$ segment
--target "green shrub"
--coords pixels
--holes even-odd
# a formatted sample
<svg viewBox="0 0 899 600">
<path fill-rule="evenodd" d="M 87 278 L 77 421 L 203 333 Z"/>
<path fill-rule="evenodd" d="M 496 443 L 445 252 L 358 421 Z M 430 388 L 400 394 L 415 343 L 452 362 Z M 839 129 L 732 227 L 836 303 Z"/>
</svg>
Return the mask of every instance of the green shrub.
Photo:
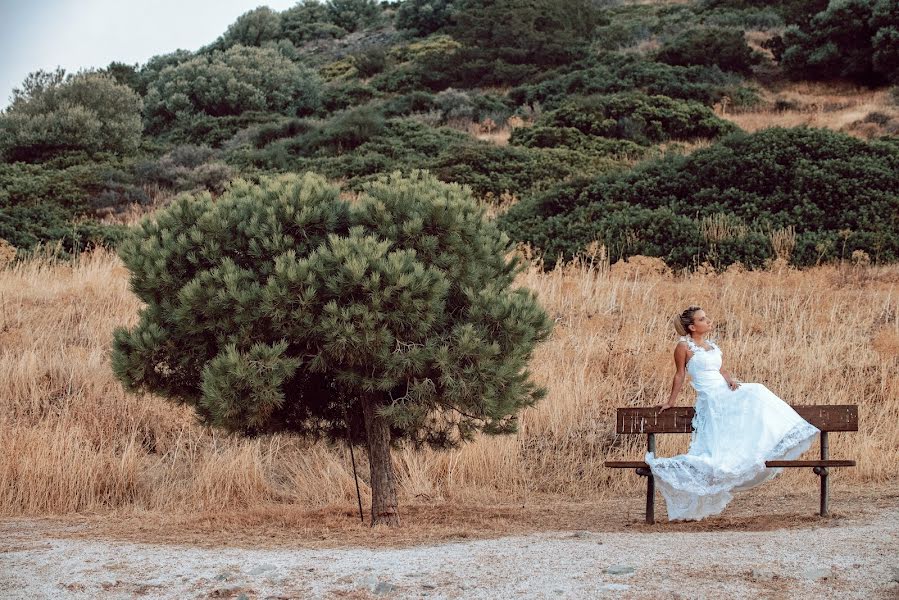
<svg viewBox="0 0 899 600">
<path fill-rule="evenodd" d="M 201 137 L 201 130 L 211 131 L 216 128 L 212 120 L 220 118 L 243 119 L 248 112 L 263 113 L 280 113 L 293 116 L 301 116 L 314 113 L 320 106 L 321 81 L 315 73 L 290 61 L 272 48 L 234 46 L 223 52 L 214 52 L 207 56 L 197 56 L 177 65 L 164 68 L 151 86 L 146 97 L 146 114 L 149 132 L 156 134 L 175 129 L 187 134 L 185 142 L 211 141 L 209 135 Z"/>
<path fill-rule="evenodd" d="M 586 134 L 573 127 L 559 127 L 539 125 L 529 127 L 521 127 L 514 129 L 508 142 L 512 145 L 533 148 L 553 148 L 564 147 L 590 154 L 604 156 L 617 156 L 638 157 L 645 153 L 646 149 L 638 144 L 628 140 L 613 139 Z"/>
<path fill-rule="evenodd" d="M 611 159 L 565 148 L 528 148 L 516 146 L 501 147 L 483 142 L 474 143 L 470 142 L 447 147 L 428 167 L 443 181 L 466 184 L 481 196 L 491 195 L 495 199 L 505 192 L 520 195 L 533 189 L 539 189 L 572 176 L 603 172 L 615 167 L 617 163 Z"/>
<path fill-rule="evenodd" d="M 392 97 L 384 102 L 383 109 L 385 116 L 389 117 L 406 116 L 413 113 L 426 112 L 437 110 L 437 102 L 434 94 L 422 91 L 416 91 Z"/>
<path fill-rule="evenodd" d="M 557 256 L 571 257 L 597 238 L 618 244 L 609 248 L 624 256 L 637 246 L 642 254 L 654 249 L 673 266 L 684 267 L 706 260 L 739 260 L 753 266 L 771 255 L 772 249 L 765 247 L 763 234 L 777 228 L 795 227 L 797 241 L 791 260 L 800 267 L 850 255 L 853 250 L 863 250 L 880 262 L 899 260 L 899 186 L 899 145 L 882 142 L 865 142 L 833 131 L 801 128 L 790 129 L 774 128 L 751 134 L 732 134 L 714 145 L 687 156 L 667 156 L 644 163 L 627 172 L 613 172 L 577 186 L 565 187 L 526 197 L 500 218 L 500 223 L 514 239 L 529 242 L 546 252 L 547 266 L 552 266 Z M 693 234 L 683 219 L 698 221 L 713 214 L 723 214 L 747 224 L 748 231 L 724 243 L 707 240 L 687 243 Z M 674 227 L 684 248 L 665 247 L 644 210 L 674 213 L 652 213 Z M 640 234 L 629 247 L 620 240 L 629 227 Z M 613 222 L 608 215 L 622 213 Z"/>
<path fill-rule="evenodd" d="M 539 119 L 538 124 L 553 127 L 572 127 L 587 135 L 630 140 L 640 144 L 650 144 L 674 139 L 713 138 L 735 131 L 736 126 L 719 118 L 708 108 L 696 102 L 674 100 L 666 96 L 649 96 L 640 93 L 630 92 L 610 95 L 599 95 L 573 98 L 563 103 L 555 110 L 547 112 Z"/>
<path fill-rule="evenodd" d="M 406 0 L 400 4 L 395 17 L 396 28 L 410 31 L 417 36 L 425 36 L 443 29 L 451 23 L 452 7 L 452 0 Z"/>
<path fill-rule="evenodd" d="M 544 109 L 554 108 L 573 95 L 609 94 L 623 92 L 640 91 L 649 95 L 662 95 L 681 100 L 692 100 L 710 106 L 725 96 L 729 97 L 735 105 L 748 105 L 758 101 L 757 93 L 743 85 L 742 79 L 736 74 L 724 72 L 716 66 L 678 66 L 655 62 L 635 55 L 619 54 L 608 54 L 597 60 L 583 62 L 571 69 L 545 74 L 545 79 L 536 83 L 519 86 L 509 91 L 509 99 L 519 105 L 539 103 Z"/>
<path fill-rule="evenodd" d="M 705 27 L 686 30 L 663 44 L 656 56 L 657 60 L 667 64 L 685 66 L 694 65 L 717 66 L 726 71 L 732 71 L 745 74 L 750 72 L 752 66 L 760 62 L 761 55 L 750 48 L 745 40 L 745 35 L 742 30 L 716 27 Z"/>
<path fill-rule="evenodd" d="M 376 24 L 381 16 L 379 4 L 376 0 L 328 0 L 325 4 L 330 22 L 348 32 L 353 32 Z"/>
<path fill-rule="evenodd" d="M 338 111 L 365 104 L 381 95 L 374 88 L 357 80 L 331 82 L 323 86 L 321 96 L 321 110 L 325 115 Z"/>
<path fill-rule="evenodd" d="M 0 239 L 5 239 L 25 255 L 39 245 L 50 245 L 59 244 L 62 257 L 67 257 L 75 253 L 85 251 L 97 246 L 114 247 L 124 238 L 127 230 L 124 226 L 106 225 L 95 221 L 78 219 L 70 212 L 50 202 L 0 207 Z"/>
<path fill-rule="evenodd" d="M 720 11 L 764 9 L 776 11 L 786 23 L 791 24 L 795 23 L 806 24 L 818 13 L 827 8 L 829 0 L 701 0 L 700 6 L 706 11 Z"/>
<path fill-rule="evenodd" d="M 142 161 L 136 164 L 134 170 L 136 179 L 143 183 L 150 183 L 179 192 L 185 191 L 206 190 L 219 193 L 223 191 L 227 182 L 235 176 L 231 167 L 216 159 L 216 152 L 207 146 L 184 145 L 173 149 L 158 159 Z"/>
<path fill-rule="evenodd" d="M 791 77 L 799 79 L 828 79 L 836 77 L 850 78 L 864 84 L 875 85 L 890 81 L 899 83 L 899 5 L 893 0 L 841 0 L 831 2 L 825 10 L 815 15 L 807 26 L 797 25 L 789 27 L 783 35 L 781 63 Z"/>
<path fill-rule="evenodd" d="M 122 155 L 132 154 L 137 150 L 141 136 L 141 98 L 132 90 L 105 73 L 87 72 L 66 76 L 64 70 L 59 69 L 52 73 L 41 71 L 30 74 L 19 89 L 14 89 L 10 106 L 0 114 L 0 158 L 10 162 L 35 162 L 72 152 L 94 154 L 106 152 Z"/>
<path fill-rule="evenodd" d="M 463 48 L 448 57 L 444 68 L 451 76 L 453 87 L 470 87 L 475 85 L 518 84 L 548 68 L 570 63 L 587 55 L 588 47 L 594 28 L 601 21 L 600 13 L 595 4 L 586 0 L 500 0 L 485 3 L 481 0 L 459 0 L 453 4 L 452 24 L 447 27 L 448 34 L 463 44 Z"/>
<path fill-rule="evenodd" d="M 293 44 L 298 47 L 312 40 L 338 38 L 342 37 L 347 34 L 347 30 L 331 22 L 329 10 L 323 3 L 316 0 L 305 0 L 280 13 L 281 19 L 280 27 L 282 35 Z"/>
</svg>

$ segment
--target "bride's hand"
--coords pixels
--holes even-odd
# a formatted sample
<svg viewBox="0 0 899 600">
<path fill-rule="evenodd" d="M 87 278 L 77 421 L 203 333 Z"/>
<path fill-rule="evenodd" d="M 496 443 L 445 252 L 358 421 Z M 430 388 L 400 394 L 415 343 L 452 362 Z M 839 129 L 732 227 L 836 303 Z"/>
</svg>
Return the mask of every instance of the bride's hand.
<svg viewBox="0 0 899 600">
<path fill-rule="evenodd" d="M 660 405 L 658 405 L 659 411 L 660 413 L 668 409 L 673 407 L 673 405 L 666 402 Z"/>
<path fill-rule="evenodd" d="M 741 384 L 742 383 L 737 380 L 733 380 L 729 382 L 728 381 L 728 385 L 731 390 L 735 390 L 739 388 Z"/>
</svg>

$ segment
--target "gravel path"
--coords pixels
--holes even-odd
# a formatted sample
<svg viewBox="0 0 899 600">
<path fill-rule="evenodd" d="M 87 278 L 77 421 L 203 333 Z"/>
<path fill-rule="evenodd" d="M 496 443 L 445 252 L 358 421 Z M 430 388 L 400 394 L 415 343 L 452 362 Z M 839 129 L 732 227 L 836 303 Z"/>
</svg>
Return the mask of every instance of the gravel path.
<svg viewBox="0 0 899 600">
<path fill-rule="evenodd" d="M 551 532 L 494 539 L 395 549 L 348 548 L 330 549 L 269 549 L 209 548 L 44 537 L 40 527 L 25 519 L 2 523 L 0 547 L 0 597 L 5 599 L 62 598 L 420 598 L 790 598 L 899 598 L 899 506 L 869 512 L 864 517 L 831 521 L 819 527 L 750 532 L 740 531 L 681 532 Z"/>
</svg>

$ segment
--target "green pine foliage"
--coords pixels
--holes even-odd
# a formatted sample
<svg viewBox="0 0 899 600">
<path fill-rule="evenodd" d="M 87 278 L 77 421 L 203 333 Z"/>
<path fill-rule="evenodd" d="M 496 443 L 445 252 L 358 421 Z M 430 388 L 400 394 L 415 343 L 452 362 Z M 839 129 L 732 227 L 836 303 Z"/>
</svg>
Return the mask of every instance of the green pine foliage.
<svg viewBox="0 0 899 600">
<path fill-rule="evenodd" d="M 634 169 L 569 183 L 523 200 L 498 220 L 514 240 L 530 243 L 544 253 L 547 268 L 555 265 L 559 257 L 569 258 L 583 251 L 593 240 L 606 244 L 612 260 L 640 254 L 660 257 L 674 267 L 690 267 L 707 260 L 722 266 L 738 261 L 755 268 L 774 256 L 768 233 L 775 229 L 793 227 L 797 237 L 791 261 L 800 267 L 849 256 L 853 250 L 863 250 L 878 262 L 899 260 L 899 148 L 888 142 L 865 142 L 830 130 L 773 128 L 753 134 L 732 134 L 714 145 L 685 156 L 672 155 L 645 162 Z M 702 233 L 702 219 L 719 214 L 744 225 L 725 239 L 711 239 Z"/>
<path fill-rule="evenodd" d="M 113 369 L 128 390 L 147 390 L 192 406 L 203 423 L 251 435 L 278 431 L 337 437 L 363 432 L 360 397 L 372 398 L 390 425 L 393 440 L 444 448 L 469 440 L 476 432 L 503 433 L 515 431 L 517 411 L 539 400 L 545 392 L 530 380 L 527 364 L 535 345 L 548 336 L 551 324 L 530 290 L 511 287 L 520 264 L 507 256 L 511 244 L 462 186 L 442 183 L 418 169 L 404 177 L 398 171 L 367 184 L 359 201 L 352 204 L 340 198 L 340 189 L 313 173 L 264 178 L 256 185 L 238 179 L 215 203 L 208 194 L 182 197 L 141 225 L 120 247 L 120 254 L 131 275 L 131 288 L 146 305 L 135 328 L 118 328 L 114 334 Z"/>
</svg>

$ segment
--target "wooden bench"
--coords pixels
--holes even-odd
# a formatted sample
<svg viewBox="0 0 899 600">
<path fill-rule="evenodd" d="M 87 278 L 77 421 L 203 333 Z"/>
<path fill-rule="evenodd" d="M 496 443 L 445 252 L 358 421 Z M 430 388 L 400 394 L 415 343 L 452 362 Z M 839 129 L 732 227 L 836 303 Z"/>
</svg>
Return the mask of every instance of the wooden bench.
<svg viewBox="0 0 899 600">
<path fill-rule="evenodd" d="M 849 467 L 857 465 L 854 460 L 829 460 L 828 432 L 841 431 L 858 431 L 858 407 L 854 405 L 811 405 L 791 407 L 802 417 L 820 430 L 820 460 L 779 460 L 766 462 L 766 467 L 810 467 L 820 479 L 820 513 L 822 517 L 828 515 L 828 469 L 832 467 Z M 691 433 L 694 407 L 673 407 L 661 413 L 657 407 L 647 408 L 617 408 L 616 434 L 648 434 L 647 447 L 649 452 L 655 452 L 655 433 Z M 643 461 L 606 461 L 605 466 L 611 468 L 634 468 L 638 475 L 647 477 L 646 523 L 654 523 L 654 507 L 655 485 L 654 478 L 647 463 Z"/>
</svg>

